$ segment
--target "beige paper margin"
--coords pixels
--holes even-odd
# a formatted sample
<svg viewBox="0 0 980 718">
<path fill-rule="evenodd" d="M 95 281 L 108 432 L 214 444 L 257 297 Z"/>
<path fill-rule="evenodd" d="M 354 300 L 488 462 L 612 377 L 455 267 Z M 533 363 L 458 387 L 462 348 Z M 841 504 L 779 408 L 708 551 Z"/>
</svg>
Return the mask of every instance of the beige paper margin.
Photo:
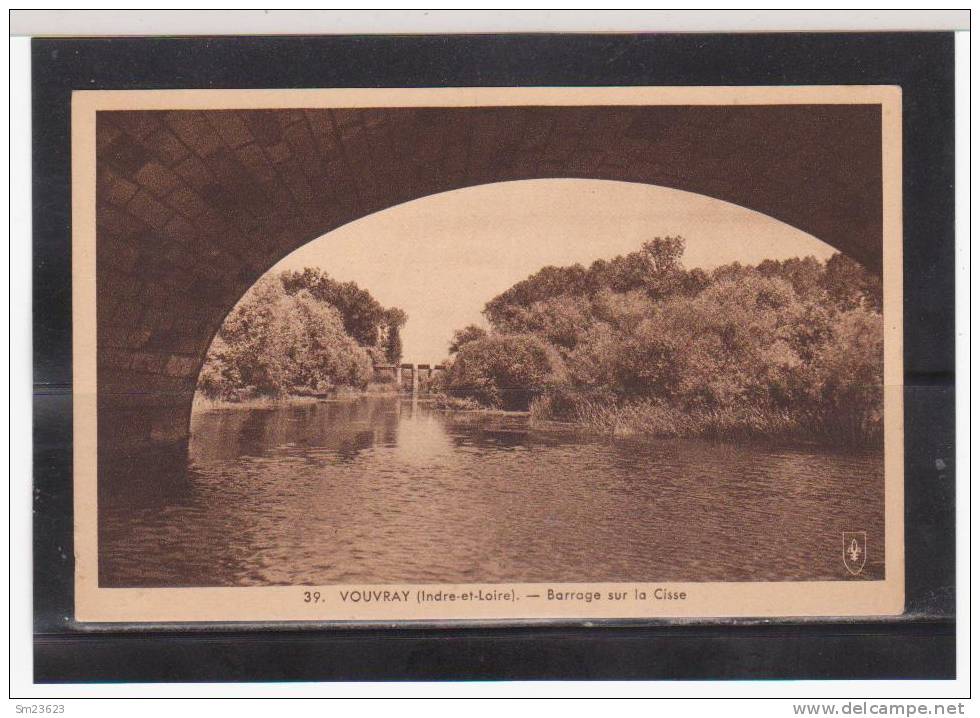
<svg viewBox="0 0 980 718">
<path fill-rule="evenodd" d="M 83 622 L 371 621 L 539 620 L 543 619 L 576 620 L 647 618 L 832 617 L 897 615 L 904 611 L 904 451 L 902 332 L 902 217 L 901 88 L 893 86 L 795 86 L 777 87 L 482 88 L 370 89 L 74 91 L 71 108 L 72 176 L 72 241 L 75 570 L 75 621 Z M 290 108 L 641 105 L 878 104 L 882 105 L 884 383 L 885 387 L 885 579 L 880 581 L 758 582 L 540 584 L 382 585 L 198 588 L 99 588 L 97 581 L 97 462 L 95 113 L 100 110 L 228 109 Z M 406 602 L 343 603 L 339 592 L 354 589 L 409 593 Z M 601 592 L 601 601 L 527 599 L 527 594 L 546 596 L 548 590 Z M 419 591 L 456 593 L 455 601 L 418 603 Z M 516 601 L 482 601 L 475 592 L 511 592 Z M 686 600 L 655 600 L 655 589 L 686 593 Z M 605 600 L 609 591 L 625 591 L 632 598 L 617 603 Z M 307 592 L 320 594 L 319 602 L 306 602 Z M 647 600 L 635 599 L 637 590 L 647 592 Z"/>
</svg>

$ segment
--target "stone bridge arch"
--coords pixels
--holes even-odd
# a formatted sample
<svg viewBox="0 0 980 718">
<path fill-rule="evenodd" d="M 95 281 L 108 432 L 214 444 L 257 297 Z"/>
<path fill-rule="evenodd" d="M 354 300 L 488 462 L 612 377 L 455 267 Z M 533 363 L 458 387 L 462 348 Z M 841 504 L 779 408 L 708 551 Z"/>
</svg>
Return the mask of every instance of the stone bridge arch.
<svg viewBox="0 0 980 718">
<path fill-rule="evenodd" d="M 774 105 L 770 106 L 647 106 L 125 111 L 100 111 L 97 115 L 97 315 L 100 457 L 137 458 L 149 447 L 185 448 L 197 375 L 213 335 L 232 306 L 267 269 L 300 246 L 354 219 L 424 196 L 492 182 L 560 177 L 615 180 L 660 185 L 707 195 L 753 209 L 804 230 L 880 273 L 882 220 L 880 105 Z"/>
</svg>

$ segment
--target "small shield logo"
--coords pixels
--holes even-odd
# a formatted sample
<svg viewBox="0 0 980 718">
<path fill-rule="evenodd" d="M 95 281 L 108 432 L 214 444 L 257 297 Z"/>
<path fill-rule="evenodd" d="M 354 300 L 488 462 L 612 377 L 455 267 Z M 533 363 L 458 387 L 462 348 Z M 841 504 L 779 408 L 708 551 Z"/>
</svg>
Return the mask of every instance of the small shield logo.
<svg viewBox="0 0 980 718">
<path fill-rule="evenodd" d="M 866 532 L 842 532 L 842 539 L 843 562 L 847 571 L 853 575 L 859 575 L 864 568 L 866 561 Z"/>
</svg>

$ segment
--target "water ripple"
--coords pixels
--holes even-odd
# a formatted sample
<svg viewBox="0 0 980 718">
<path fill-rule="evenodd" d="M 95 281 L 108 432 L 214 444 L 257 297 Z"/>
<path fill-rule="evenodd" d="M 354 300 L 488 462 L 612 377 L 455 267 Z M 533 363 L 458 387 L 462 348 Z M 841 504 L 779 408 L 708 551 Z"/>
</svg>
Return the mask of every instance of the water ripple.
<svg viewBox="0 0 980 718">
<path fill-rule="evenodd" d="M 219 410 L 195 415 L 190 469 L 150 492 L 135 490 L 123 482 L 100 491 L 100 581 L 109 586 L 192 586 L 414 582 L 808 580 L 849 579 L 841 560 L 841 531 L 867 531 L 869 555 L 863 577 L 883 577 L 883 472 L 881 452 L 850 454 L 814 449 L 723 445 L 677 440 L 620 444 L 516 427 L 510 418 L 505 431 L 491 421 L 459 421 L 391 397 L 262 409 Z"/>
</svg>

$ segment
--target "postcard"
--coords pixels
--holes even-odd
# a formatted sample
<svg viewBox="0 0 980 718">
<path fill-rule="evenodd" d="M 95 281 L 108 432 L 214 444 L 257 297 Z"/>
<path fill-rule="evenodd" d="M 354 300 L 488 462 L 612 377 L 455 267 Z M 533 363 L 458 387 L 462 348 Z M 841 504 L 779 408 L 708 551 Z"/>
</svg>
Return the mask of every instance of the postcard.
<svg viewBox="0 0 980 718">
<path fill-rule="evenodd" d="M 901 92 L 892 86 L 664 87 L 75 91 L 72 100 L 75 602 L 78 622 L 422 622 L 833 617 L 899 615 L 904 609 Z"/>
</svg>

